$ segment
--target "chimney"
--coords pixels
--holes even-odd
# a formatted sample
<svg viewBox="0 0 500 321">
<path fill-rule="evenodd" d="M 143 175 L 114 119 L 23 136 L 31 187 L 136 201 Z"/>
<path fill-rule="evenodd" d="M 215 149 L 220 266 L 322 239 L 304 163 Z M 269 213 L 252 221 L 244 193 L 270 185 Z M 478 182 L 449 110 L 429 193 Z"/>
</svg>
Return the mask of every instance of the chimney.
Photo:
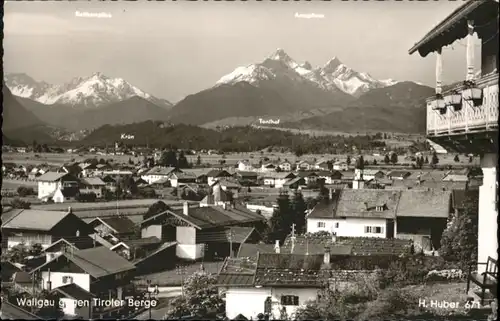
<svg viewBox="0 0 500 321">
<path fill-rule="evenodd" d="M 330 262 L 330 249 L 327 245 L 327 247 L 325 247 L 324 252 L 324 262 L 325 264 L 329 264 Z"/>
<path fill-rule="evenodd" d="M 184 202 L 183 205 L 183 214 L 187 216 L 189 215 L 189 206 L 188 202 Z"/>
<path fill-rule="evenodd" d="M 72 208 L 70 205 L 68 208 L 68 212 L 71 213 L 72 213 Z"/>
<path fill-rule="evenodd" d="M 280 252 L 280 244 L 279 240 L 276 240 L 275 247 L 275 252 L 279 254 Z"/>
</svg>

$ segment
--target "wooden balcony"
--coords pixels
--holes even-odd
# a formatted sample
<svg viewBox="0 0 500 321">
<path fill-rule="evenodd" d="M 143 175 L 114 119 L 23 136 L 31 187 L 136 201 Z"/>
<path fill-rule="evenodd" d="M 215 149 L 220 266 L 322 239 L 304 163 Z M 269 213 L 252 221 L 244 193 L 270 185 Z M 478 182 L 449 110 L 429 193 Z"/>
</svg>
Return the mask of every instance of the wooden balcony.
<svg viewBox="0 0 500 321">
<path fill-rule="evenodd" d="M 461 99 L 461 103 L 455 108 L 451 106 L 447 106 L 441 110 L 436 110 L 436 97 L 427 98 L 427 138 L 441 145 L 446 149 L 461 152 L 473 152 L 474 143 L 479 139 L 486 141 L 493 149 L 497 148 L 498 122 L 499 111 L 498 94 L 498 73 L 493 73 L 477 80 L 476 84 L 478 88 L 482 89 L 482 104 L 475 107 L 472 101 Z M 442 95 L 445 97 L 453 92 L 462 95 L 464 89 L 463 84 L 445 91 Z M 464 141 L 469 143 L 464 145 Z"/>
</svg>

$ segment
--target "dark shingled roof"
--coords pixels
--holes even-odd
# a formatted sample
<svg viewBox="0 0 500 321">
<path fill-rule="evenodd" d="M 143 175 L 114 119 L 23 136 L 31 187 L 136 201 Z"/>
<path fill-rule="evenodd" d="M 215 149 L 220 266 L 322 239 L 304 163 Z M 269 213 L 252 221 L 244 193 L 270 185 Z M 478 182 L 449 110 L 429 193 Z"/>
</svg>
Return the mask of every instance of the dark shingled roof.
<svg viewBox="0 0 500 321">
<path fill-rule="evenodd" d="M 449 191 L 429 190 L 431 191 L 402 191 L 397 212 L 397 217 L 422 217 L 445 218 L 449 217 L 451 206 L 451 192 Z"/>
<path fill-rule="evenodd" d="M 333 197 L 331 200 L 319 202 L 307 216 L 307 218 L 329 218 L 331 219 L 335 217 L 335 214 L 338 202 L 340 195 L 340 193 L 333 193 Z"/>
<path fill-rule="evenodd" d="M 53 288 L 53 292 L 57 292 L 68 298 L 70 298 L 78 300 L 89 300 L 96 296 L 87 291 L 76 284 L 75 283 L 71 283 L 66 285 L 58 287 L 54 289 Z"/>
<path fill-rule="evenodd" d="M 375 190 L 364 189 L 358 190 L 345 189 L 340 192 L 340 196 L 338 200 L 336 214 L 337 217 L 353 217 L 376 218 L 395 218 L 400 195 L 399 191 Z M 376 206 L 384 206 L 384 210 L 380 211 L 376 211 Z"/>
<path fill-rule="evenodd" d="M 94 278 L 99 278 L 105 276 L 127 271 L 135 269 L 135 266 L 119 255 L 108 249 L 107 247 L 103 246 L 76 251 L 71 254 L 65 253 L 58 257 L 54 258 L 54 260 L 64 256 Z M 53 260 L 46 263 L 29 272 L 32 273 L 42 268 L 46 265 L 51 263 Z"/>
<path fill-rule="evenodd" d="M 323 255 L 280 254 L 272 253 L 261 253 L 258 258 L 254 282 L 255 285 L 267 286 L 308 287 L 315 286 L 319 287 L 325 279 L 321 270 L 323 263 Z"/>
<path fill-rule="evenodd" d="M 252 286 L 253 284 L 254 274 L 232 273 L 222 273 L 218 275 L 217 282 L 218 285 L 233 286 L 231 287 L 238 286 Z"/>
<path fill-rule="evenodd" d="M 335 243 L 332 243 L 332 237 L 327 235 L 321 235 L 307 234 L 307 240 L 305 235 L 297 236 L 295 241 L 296 247 L 302 245 L 302 246 L 306 245 L 310 248 L 321 246 L 324 250 L 324 246 L 330 246 L 332 250 L 334 246 L 352 246 L 352 251 L 351 255 L 399 255 L 408 252 L 411 245 L 411 240 L 378 238 L 362 237 L 337 237 Z M 284 247 L 289 247 L 291 242 L 290 237 L 288 237 L 284 243 Z"/>
<path fill-rule="evenodd" d="M 238 258 L 247 258 L 251 260 L 256 260 L 259 253 L 275 253 L 275 249 L 273 244 L 253 244 L 245 243 L 240 245 L 240 248 L 238 254 Z M 324 254 L 325 250 L 325 244 L 309 244 L 299 243 L 294 246 L 293 253 L 296 254 Z M 334 245 L 329 245 L 330 254 L 339 256 L 352 254 L 352 246 L 348 245 Z M 287 254 L 292 254 L 291 246 L 291 242 L 286 242 L 280 248 L 280 253 Z"/>
<path fill-rule="evenodd" d="M 118 217 L 113 217 L 101 218 L 102 222 L 103 221 L 114 229 L 120 234 L 123 234 L 130 233 L 134 232 L 135 227 L 135 223 L 128 218 L 129 217 L 121 216 L 116 216 Z"/>
<path fill-rule="evenodd" d="M 198 242 L 229 242 L 231 241 L 235 243 L 244 243 L 247 239 L 255 230 L 253 227 L 230 227 L 225 229 L 221 231 L 212 231 L 207 234 L 200 233 L 197 237 Z"/>
</svg>

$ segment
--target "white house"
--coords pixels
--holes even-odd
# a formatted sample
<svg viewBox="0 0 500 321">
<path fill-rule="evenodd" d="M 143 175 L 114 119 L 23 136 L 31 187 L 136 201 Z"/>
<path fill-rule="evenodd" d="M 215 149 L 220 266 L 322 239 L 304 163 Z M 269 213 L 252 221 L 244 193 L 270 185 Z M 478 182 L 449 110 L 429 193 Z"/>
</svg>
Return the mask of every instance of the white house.
<svg viewBox="0 0 500 321">
<path fill-rule="evenodd" d="M 335 170 L 342 171 L 346 171 L 348 170 L 348 166 L 346 162 L 335 162 L 333 165 L 333 169 Z"/>
<path fill-rule="evenodd" d="M 335 232 L 337 236 L 346 237 L 371 237 L 390 238 L 395 236 L 395 223 L 397 206 L 400 196 L 400 191 L 372 190 L 357 190 L 345 189 L 335 193 L 330 193 L 330 198 L 327 202 L 323 202 L 316 205 L 307 217 L 307 233 L 313 233 L 321 231 Z"/>
<path fill-rule="evenodd" d="M 141 178 L 149 184 L 152 184 L 162 179 L 168 179 L 172 173 L 176 172 L 181 171 L 173 167 L 166 167 L 156 166 L 147 172 L 142 175 L 141 174 Z"/>
<path fill-rule="evenodd" d="M 68 283 L 68 284 L 55 288 L 52 292 L 58 296 L 61 309 L 64 314 L 66 318 L 72 318 L 79 317 L 85 319 L 92 319 L 92 314 L 94 306 L 93 300 L 95 297 L 92 293 L 82 288 L 76 283 Z M 82 304 L 82 302 L 89 303 L 87 304 Z"/>
<path fill-rule="evenodd" d="M 313 164 L 310 162 L 302 160 L 302 161 L 297 162 L 296 166 L 296 170 L 310 170 L 314 169 L 314 164 Z"/>
<path fill-rule="evenodd" d="M 271 163 L 266 163 L 268 164 L 262 164 L 260 171 L 264 173 L 274 172 L 276 169 L 276 165 L 275 165 Z"/>
<path fill-rule="evenodd" d="M 225 291 L 226 301 L 226 316 L 231 320 L 241 314 L 248 319 L 258 319 L 259 314 L 267 314 L 270 319 L 293 319 L 298 308 L 305 306 L 308 302 L 317 300 L 319 292 L 324 282 L 328 280 L 327 273 L 323 273 L 322 267 L 330 262 L 330 253 L 309 255 L 301 254 L 277 253 L 258 253 L 255 272 L 238 269 L 232 271 L 230 267 L 224 266 L 218 277 L 218 285 L 221 291 Z M 301 274 L 308 270 L 307 280 L 301 280 Z M 312 271 L 316 271 L 313 278 Z"/>
<path fill-rule="evenodd" d="M 173 187 L 178 187 L 187 184 L 196 183 L 196 179 L 197 179 L 196 175 L 190 173 L 182 172 L 172 172 L 169 176 L 170 185 Z"/>
<path fill-rule="evenodd" d="M 106 185 L 106 184 L 101 178 L 97 177 L 87 177 L 89 178 L 85 178 L 81 179 L 81 183 L 79 191 L 81 194 L 85 194 L 92 193 L 96 194 L 97 198 L 102 198 L 104 189 L 105 189 Z"/>
<path fill-rule="evenodd" d="M 216 169 L 209 171 L 207 174 L 207 181 L 209 186 L 211 186 L 217 181 L 220 179 L 225 178 L 232 177 L 232 175 L 228 172 L 225 170 L 217 170 Z"/>
<path fill-rule="evenodd" d="M 275 188 L 283 188 L 284 185 L 288 180 L 296 177 L 296 175 L 290 172 L 272 172 L 264 175 L 263 180 L 264 178 L 264 185 L 267 186 Z"/>
<path fill-rule="evenodd" d="M 47 172 L 37 178 L 38 184 L 38 198 L 41 199 L 48 197 L 52 197 L 54 192 L 58 189 L 64 190 L 66 188 L 78 188 L 79 179 L 67 173 Z"/>
<path fill-rule="evenodd" d="M 374 169 L 363 169 L 362 172 L 362 176 L 363 180 L 368 181 L 376 179 L 380 179 L 385 177 L 385 173 L 380 170 Z"/>
<path fill-rule="evenodd" d="M 290 162 L 286 161 L 282 162 L 278 167 L 283 171 L 287 172 L 292 171 L 292 164 Z"/>
<path fill-rule="evenodd" d="M 253 165 L 247 160 L 243 160 L 238 162 L 238 168 L 237 166 L 238 171 L 253 171 L 254 169 Z"/>
<path fill-rule="evenodd" d="M 135 269 L 134 265 L 119 255 L 111 251 L 105 247 L 101 246 L 72 252 L 66 252 L 32 270 L 29 274 L 37 274 L 40 281 L 39 288 L 51 291 L 59 287 L 74 283 L 86 291 L 93 293 L 96 297 L 108 299 L 122 299 L 124 296 L 124 290 L 129 287 Z"/>
</svg>

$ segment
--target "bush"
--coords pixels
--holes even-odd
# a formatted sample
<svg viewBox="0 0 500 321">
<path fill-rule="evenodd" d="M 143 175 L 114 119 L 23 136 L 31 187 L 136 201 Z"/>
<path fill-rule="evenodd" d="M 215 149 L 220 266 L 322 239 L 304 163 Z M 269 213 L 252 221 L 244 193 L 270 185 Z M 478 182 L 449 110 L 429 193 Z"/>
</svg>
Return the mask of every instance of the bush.
<svg viewBox="0 0 500 321">
<path fill-rule="evenodd" d="M 97 195 L 94 193 L 93 192 L 89 193 L 77 194 L 75 198 L 78 202 L 95 202 L 97 198 Z"/>
<path fill-rule="evenodd" d="M 21 186 L 17 188 L 17 194 L 21 197 L 25 197 L 31 195 L 35 195 L 34 189 L 31 187 L 30 187 Z"/>
<path fill-rule="evenodd" d="M 11 201 L 11 206 L 16 209 L 30 209 L 31 205 L 31 203 L 26 201 L 21 200 L 17 198 L 15 198 L 15 199 Z"/>
<path fill-rule="evenodd" d="M 418 309 L 418 299 L 408 292 L 397 288 L 389 288 L 380 292 L 380 293 L 377 299 L 366 304 L 364 311 L 356 317 L 359 320 L 375 320 L 398 319 L 408 316 Z"/>
</svg>

